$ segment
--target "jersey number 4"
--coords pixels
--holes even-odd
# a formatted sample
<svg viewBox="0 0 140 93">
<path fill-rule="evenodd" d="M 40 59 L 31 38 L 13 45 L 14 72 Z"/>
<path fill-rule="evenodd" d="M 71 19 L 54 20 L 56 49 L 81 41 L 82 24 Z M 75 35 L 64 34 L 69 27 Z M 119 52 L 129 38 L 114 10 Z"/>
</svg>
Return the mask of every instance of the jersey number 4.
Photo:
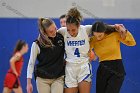
<svg viewBox="0 0 140 93">
<path fill-rule="evenodd" d="M 79 49 L 77 48 L 76 47 L 74 54 L 75 55 L 78 57 L 80 57 Z"/>
</svg>

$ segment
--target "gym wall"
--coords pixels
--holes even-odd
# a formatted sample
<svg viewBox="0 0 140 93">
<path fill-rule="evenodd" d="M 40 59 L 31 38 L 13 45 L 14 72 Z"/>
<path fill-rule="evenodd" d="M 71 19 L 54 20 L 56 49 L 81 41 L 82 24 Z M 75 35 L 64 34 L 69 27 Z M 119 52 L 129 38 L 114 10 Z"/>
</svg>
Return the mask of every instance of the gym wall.
<svg viewBox="0 0 140 93">
<path fill-rule="evenodd" d="M 140 41 L 139 37 L 140 13 L 139 11 L 140 7 L 138 4 L 140 3 L 140 0 L 58 0 L 60 1 L 54 0 L 4 0 L 0 0 L 0 54 L 0 72 L 1 70 L 0 78 L 1 76 L 0 83 L 0 93 L 3 89 L 3 81 L 6 73 L 9 67 L 9 60 L 12 55 L 13 49 L 17 40 L 20 39 L 24 39 L 29 45 L 29 47 L 31 47 L 33 41 L 37 39 L 38 33 L 38 26 L 37 21 L 38 17 L 48 17 L 53 18 L 58 28 L 60 28 L 59 17 L 60 15 L 64 14 L 72 7 L 77 7 L 82 14 L 84 18 L 83 22 L 81 24 L 85 25 L 87 24 L 91 24 L 91 25 L 96 21 L 103 21 L 109 24 L 124 24 L 127 29 L 132 33 L 137 43 L 137 45 L 133 47 L 128 47 L 122 44 L 121 46 L 123 61 L 125 67 L 126 73 L 127 73 L 120 93 L 140 93 L 140 77 L 139 73 L 140 73 L 139 67 L 140 63 L 140 58 L 138 53 L 140 53 Z M 26 76 L 27 66 L 29 58 L 30 53 L 30 49 L 29 48 L 29 52 L 24 56 L 24 64 L 21 77 L 21 84 L 23 88 L 23 93 L 26 93 Z M 92 62 L 93 70 L 93 77 L 91 93 L 95 93 L 96 89 L 95 87 L 96 82 L 95 77 L 96 79 L 96 71 L 98 66 L 98 62 Z M 35 81 L 33 78 L 32 83 L 33 81 L 34 92 L 32 93 L 37 93 L 36 88 Z"/>
</svg>

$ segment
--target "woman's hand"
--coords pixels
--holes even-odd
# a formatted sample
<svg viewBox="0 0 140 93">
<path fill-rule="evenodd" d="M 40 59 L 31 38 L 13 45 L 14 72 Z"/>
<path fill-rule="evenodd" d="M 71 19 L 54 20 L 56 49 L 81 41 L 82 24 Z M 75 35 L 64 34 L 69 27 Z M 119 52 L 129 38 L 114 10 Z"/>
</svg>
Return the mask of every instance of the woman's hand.
<svg viewBox="0 0 140 93">
<path fill-rule="evenodd" d="M 27 80 L 27 85 L 26 90 L 27 88 L 27 93 L 32 93 L 33 91 L 33 87 L 31 81 L 31 79 L 29 77 Z"/>
<path fill-rule="evenodd" d="M 89 53 L 89 59 L 91 63 L 92 60 L 96 60 L 97 57 L 93 51 L 91 50 Z"/>
<path fill-rule="evenodd" d="M 122 39 L 125 39 L 126 37 L 127 30 L 126 29 L 123 24 L 115 24 L 115 28 L 120 34 Z"/>
<path fill-rule="evenodd" d="M 17 76 L 15 77 L 19 77 L 19 76 L 17 72 L 13 73 Z"/>
</svg>

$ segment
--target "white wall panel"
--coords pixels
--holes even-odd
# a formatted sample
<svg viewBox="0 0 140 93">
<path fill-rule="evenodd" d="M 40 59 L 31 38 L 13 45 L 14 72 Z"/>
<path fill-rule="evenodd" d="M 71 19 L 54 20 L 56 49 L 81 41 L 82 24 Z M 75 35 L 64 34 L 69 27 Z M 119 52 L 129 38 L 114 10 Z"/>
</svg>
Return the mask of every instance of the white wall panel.
<svg viewBox="0 0 140 93">
<path fill-rule="evenodd" d="M 139 10 L 140 8 L 139 3 L 140 5 L 140 0 L 0 0 L 0 17 L 27 17 L 31 18 L 38 17 L 53 17 L 57 18 L 58 17 L 62 14 L 66 13 L 68 9 L 72 7 L 73 6 L 77 6 L 79 10 L 80 10 L 84 17 L 93 17 L 95 16 L 101 18 L 140 18 L 140 14 Z"/>
</svg>

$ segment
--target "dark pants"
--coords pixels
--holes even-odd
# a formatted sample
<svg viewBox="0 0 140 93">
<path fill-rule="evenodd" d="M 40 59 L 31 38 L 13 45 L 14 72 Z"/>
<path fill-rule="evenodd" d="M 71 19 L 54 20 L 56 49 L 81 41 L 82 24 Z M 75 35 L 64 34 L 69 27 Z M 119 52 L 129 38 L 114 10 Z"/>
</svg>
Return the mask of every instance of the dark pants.
<svg viewBox="0 0 140 93">
<path fill-rule="evenodd" d="M 121 59 L 117 60 L 105 61 L 100 62 L 100 64 L 97 71 L 96 84 L 96 93 L 119 93 L 121 87 L 124 80 L 125 72 L 122 61 Z"/>
</svg>

